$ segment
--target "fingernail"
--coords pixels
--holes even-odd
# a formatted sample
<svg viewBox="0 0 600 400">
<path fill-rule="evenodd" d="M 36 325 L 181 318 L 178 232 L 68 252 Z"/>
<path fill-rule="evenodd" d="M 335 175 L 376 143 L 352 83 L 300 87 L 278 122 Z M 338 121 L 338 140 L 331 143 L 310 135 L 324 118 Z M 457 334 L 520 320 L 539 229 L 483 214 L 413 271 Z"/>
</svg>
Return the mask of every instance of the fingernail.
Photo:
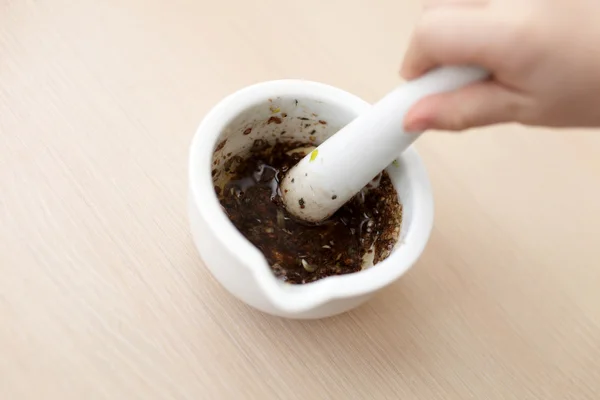
<svg viewBox="0 0 600 400">
<path fill-rule="evenodd" d="M 431 125 L 430 121 L 429 121 L 425 119 L 416 119 L 418 120 L 411 121 L 405 125 L 405 131 L 408 133 L 419 133 L 429 129 L 430 125 Z"/>
</svg>

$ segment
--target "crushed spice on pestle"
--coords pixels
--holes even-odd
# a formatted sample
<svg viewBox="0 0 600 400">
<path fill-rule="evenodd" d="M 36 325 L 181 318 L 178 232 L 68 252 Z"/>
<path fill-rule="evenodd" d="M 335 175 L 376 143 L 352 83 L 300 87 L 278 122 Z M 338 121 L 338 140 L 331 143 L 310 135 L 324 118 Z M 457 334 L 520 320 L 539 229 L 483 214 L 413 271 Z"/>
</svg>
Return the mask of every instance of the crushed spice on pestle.
<svg viewBox="0 0 600 400">
<path fill-rule="evenodd" d="M 223 188 L 215 187 L 220 203 L 237 229 L 264 254 L 274 274 L 283 281 L 293 284 L 307 283 L 330 276 L 351 273 L 360 271 L 364 264 L 376 264 L 388 257 L 397 241 L 402 218 L 402 207 L 398 201 L 398 197 L 389 177 L 385 171 L 377 176 L 371 183 L 326 221 L 318 225 L 308 225 L 292 218 L 284 208 L 279 187 L 279 181 L 285 173 L 307 154 L 312 145 L 304 143 L 277 143 L 271 145 L 259 140 L 253 144 L 249 156 L 244 159 L 236 157 L 235 166 L 228 166 L 229 179 Z M 304 147 L 307 151 L 297 151 Z"/>
</svg>

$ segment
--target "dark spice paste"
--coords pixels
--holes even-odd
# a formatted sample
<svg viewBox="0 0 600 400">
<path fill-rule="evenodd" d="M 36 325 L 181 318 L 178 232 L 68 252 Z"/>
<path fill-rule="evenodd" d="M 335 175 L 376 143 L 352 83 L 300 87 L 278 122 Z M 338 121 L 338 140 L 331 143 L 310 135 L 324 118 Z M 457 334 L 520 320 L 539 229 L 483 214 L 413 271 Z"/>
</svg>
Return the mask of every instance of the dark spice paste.
<svg viewBox="0 0 600 400">
<path fill-rule="evenodd" d="M 402 217 L 402 209 L 395 190 L 386 172 L 381 173 L 363 190 L 325 222 L 316 226 L 294 220 L 286 211 L 281 200 L 278 182 L 287 171 L 305 156 L 306 152 L 289 152 L 294 149 L 311 146 L 303 143 L 277 143 L 272 146 L 258 139 L 247 158 L 234 157 L 233 162 L 225 166 L 230 178 L 224 188 L 214 187 L 225 211 L 238 230 L 263 253 L 276 276 L 289 283 L 296 284 L 308 283 L 328 276 L 358 272 L 371 261 L 363 262 L 371 256 L 373 265 L 386 258 L 391 252 L 397 240 Z"/>
</svg>

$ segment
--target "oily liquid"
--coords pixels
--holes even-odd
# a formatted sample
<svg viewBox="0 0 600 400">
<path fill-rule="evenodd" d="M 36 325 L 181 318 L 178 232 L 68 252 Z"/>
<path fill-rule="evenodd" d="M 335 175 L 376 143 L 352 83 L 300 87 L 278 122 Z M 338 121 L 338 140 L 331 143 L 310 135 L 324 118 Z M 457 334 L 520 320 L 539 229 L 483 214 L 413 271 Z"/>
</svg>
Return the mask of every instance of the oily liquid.
<svg viewBox="0 0 600 400">
<path fill-rule="evenodd" d="M 298 143 L 285 144 L 277 143 L 273 146 L 265 145 L 255 146 L 247 159 L 237 159 L 235 170 L 229 170 L 231 178 L 224 188 L 216 188 L 222 207 L 238 230 L 263 253 L 275 275 L 288 283 L 298 284 L 311 282 L 329 276 L 361 271 L 365 257 L 372 257 L 374 265 L 389 255 L 397 240 L 401 219 L 401 207 L 389 178 L 385 172 L 377 176 L 368 189 L 362 191 L 326 221 L 318 225 L 308 225 L 291 217 L 282 205 L 279 181 L 283 174 L 304 156 L 304 152 L 290 152 L 296 148 L 309 145 Z"/>
</svg>

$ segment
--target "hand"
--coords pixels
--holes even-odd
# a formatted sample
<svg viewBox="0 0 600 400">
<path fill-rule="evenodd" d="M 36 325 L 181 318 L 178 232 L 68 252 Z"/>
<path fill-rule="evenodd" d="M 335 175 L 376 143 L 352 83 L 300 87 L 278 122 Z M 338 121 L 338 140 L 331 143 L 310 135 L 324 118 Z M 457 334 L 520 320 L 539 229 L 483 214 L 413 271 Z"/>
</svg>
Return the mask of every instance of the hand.
<svg viewBox="0 0 600 400">
<path fill-rule="evenodd" d="M 428 97 L 416 104 L 408 113 L 405 119 L 406 131 L 420 131 L 428 129 L 456 130 L 507 122 L 517 122 L 530 125 L 561 127 L 600 127 L 600 0 L 428 0 L 415 31 L 402 67 L 402 74 L 405 79 L 414 79 L 436 66 L 470 64 L 486 68 L 493 75 L 489 81 L 478 83 L 457 91 Z"/>
</svg>

